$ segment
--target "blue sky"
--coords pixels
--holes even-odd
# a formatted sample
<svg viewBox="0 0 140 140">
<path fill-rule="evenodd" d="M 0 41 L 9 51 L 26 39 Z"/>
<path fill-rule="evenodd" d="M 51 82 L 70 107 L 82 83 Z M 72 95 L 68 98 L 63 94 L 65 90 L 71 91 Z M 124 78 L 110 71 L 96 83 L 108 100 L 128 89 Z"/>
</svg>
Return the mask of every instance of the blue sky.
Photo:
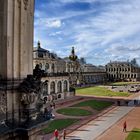
<svg viewBox="0 0 140 140">
<path fill-rule="evenodd" d="M 80 57 L 85 57 L 86 61 L 93 64 L 98 65 L 103 65 L 107 63 L 111 60 L 114 61 L 118 60 L 123 61 L 130 60 L 136 58 L 138 63 L 140 64 L 140 0 L 36 0 L 35 9 L 34 34 L 34 46 L 36 46 L 37 41 L 40 40 L 42 47 L 56 53 L 61 57 L 65 57 L 69 55 L 71 51 L 71 47 L 74 46 L 76 50 L 76 54 Z"/>
</svg>

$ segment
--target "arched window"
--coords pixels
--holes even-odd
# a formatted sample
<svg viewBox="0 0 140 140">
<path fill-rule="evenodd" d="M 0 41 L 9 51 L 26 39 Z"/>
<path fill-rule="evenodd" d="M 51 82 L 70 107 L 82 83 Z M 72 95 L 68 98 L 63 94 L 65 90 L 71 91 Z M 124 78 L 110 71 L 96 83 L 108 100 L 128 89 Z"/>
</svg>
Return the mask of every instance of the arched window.
<svg viewBox="0 0 140 140">
<path fill-rule="evenodd" d="M 48 72 L 49 66 L 48 62 L 47 64 L 46 62 L 45 68 L 45 72 Z"/>
<path fill-rule="evenodd" d="M 68 91 L 68 84 L 66 80 L 64 82 L 64 92 Z"/>
<path fill-rule="evenodd" d="M 69 72 L 70 72 L 70 65 L 67 65 L 68 70 L 66 71 Z"/>
<path fill-rule="evenodd" d="M 48 83 L 46 82 L 44 82 L 41 88 L 41 93 L 44 95 L 42 96 L 48 95 Z"/>
<path fill-rule="evenodd" d="M 57 88 L 59 94 L 60 93 L 62 92 L 62 84 L 60 80 L 57 84 Z"/>
<path fill-rule="evenodd" d="M 51 82 L 50 89 L 50 93 L 53 94 L 55 93 L 55 82 L 53 82 L 55 81 Z"/>
<path fill-rule="evenodd" d="M 52 63 L 51 70 L 52 68 L 52 73 L 54 73 L 55 69 L 55 65 L 53 64 Z"/>
</svg>

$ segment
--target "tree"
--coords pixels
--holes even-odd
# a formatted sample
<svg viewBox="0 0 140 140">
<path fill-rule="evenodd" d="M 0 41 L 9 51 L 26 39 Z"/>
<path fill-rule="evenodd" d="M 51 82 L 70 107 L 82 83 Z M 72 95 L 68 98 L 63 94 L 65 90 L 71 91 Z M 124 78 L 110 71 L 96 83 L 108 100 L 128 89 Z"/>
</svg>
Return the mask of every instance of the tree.
<svg viewBox="0 0 140 140">
<path fill-rule="evenodd" d="M 137 63 L 136 58 L 134 58 L 131 60 L 131 64 L 133 64 L 133 65 L 137 66 Z"/>
</svg>

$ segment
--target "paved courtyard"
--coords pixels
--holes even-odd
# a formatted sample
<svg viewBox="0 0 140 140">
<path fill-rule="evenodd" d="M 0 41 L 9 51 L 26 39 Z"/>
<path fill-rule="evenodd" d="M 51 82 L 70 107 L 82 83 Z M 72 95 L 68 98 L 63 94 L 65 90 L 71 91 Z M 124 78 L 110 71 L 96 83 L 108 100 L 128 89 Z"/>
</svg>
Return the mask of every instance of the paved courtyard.
<svg viewBox="0 0 140 140">
<path fill-rule="evenodd" d="M 120 120 L 132 111 L 135 107 L 131 106 L 116 106 L 116 107 L 110 110 L 96 118 L 91 119 L 86 123 L 85 123 L 77 128 L 74 129 L 73 126 L 69 128 L 66 129 L 68 129 L 68 133 L 66 139 L 69 140 L 95 140 L 99 139 L 104 140 L 104 137 L 108 140 L 112 139 L 112 133 L 113 133 L 114 136 L 114 132 L 115 132 L 116 135 L 115 128 L 113 132 L 109 132 L 107 131 L 115 125 L 116 125 L 119 120 Z M 133 94 L 132 96 L 125 98 L 128 99 L 138 99 L 140 95 L 140 93 L 136 94 Z M 122 132 L 122 127 L 123 121 L 121 125 L 120 123 L 120 128 L 118 132 L 122 133 L 124 136 L 128 135 L 123 133 Z M 71 102 L 67 103 L 68 104 L 64 106 L 69 106 L 70 104 L 74 104 Z M 61 117 L 64 118 L 62 117 L 64 116 L 56 114 L 61 118 Z M 48 135 L 45 136 L 46 140 L 48 139 Z M 60 105 L 60 107 L 58 108 L 60 108 L 64 105 Z M 106 132 L 110 133 L 111 134 L 106 134 Z M 69 133 L 69 130 L 73 130 L 71 131 Z M 132 103 L 128 104 L 131 105 L 131 104 Z M 110 136 L 110 138 L 107 137 Z M 100 100 L 102 99 L 101 97 Z M 117 138 L 116 140 L 118 140 Z M 80 103 L 80 100 L 79 101 Z M 51 136 L 52 138 L 52 135 Z"/>
<path fill-rule="evenodd" d="M 140 106 L 138 106 L 136 107 L 132 110 L 125 116 L 115 124 L 111 127 L 105 132 L 96 139 L 97 140 L 112 140 L 113 137 L 113 140 L 125 140 L 125 139 L 129 133 L 133 128 L 140 128 Z M 127 120 L 127 133 L 122 132 L 122 126 L 125 120 L 126 122 Z"/>
<path fill-rule="evenodd" d="M 120 106 L 122 107 L 117 107 L 112 111 L 111 111 L 106 114 L 105 114 L 102 116 L 92 121 L 91 121 L 85 125 L 81 127 L 72 133 L 68 135 L 67 136 L 67 140 L 96 140 L 97 137 L 103 133 L 118 121 L 123 117 L 130 111 L 135 107 Z"/>
<path fill-rule="evenodd" d="M 140 107 L 131 107 L 133 102 L 132 100 L 129 104 L 130 106 L 119 106 L 100 117 L 92 121 L 81 127 L 77 130 L 67 136 L 67 140 L 85 140 L 83 139 L 90 140 L 112 140 L 113 137 L 113 139 L 114 140 L 124 140 L 127 134 L 129 133 L 122 133 L 122 127 L 124 120 L 128 120 L 127 121 L 130 126 L 129 125 L 129 130 L 131 130 L 135 127 L 136 127 L 140 128 L 139 123 L 136 122 L 139 122 L 139 115 L 137 114 L 140 114 Z M 131 99 L 135 99 L 139 100 L 140 94 L 140 93 L 136 94 L 133 95 L 133 96 L 127 98 Z M 120 120 L 122 120 L 119 124 L 119 129 L 117 130 L 118 125 L 117 125 Z M 114 125 L 114 129 L 112 129 L 113 127 Z M 125 117 L 126 116 L 128 117 Z M 127 119 L 128 118 L 130 119 Z M 112 135 L 113 133 L 113 136 Z"/>
</svg>

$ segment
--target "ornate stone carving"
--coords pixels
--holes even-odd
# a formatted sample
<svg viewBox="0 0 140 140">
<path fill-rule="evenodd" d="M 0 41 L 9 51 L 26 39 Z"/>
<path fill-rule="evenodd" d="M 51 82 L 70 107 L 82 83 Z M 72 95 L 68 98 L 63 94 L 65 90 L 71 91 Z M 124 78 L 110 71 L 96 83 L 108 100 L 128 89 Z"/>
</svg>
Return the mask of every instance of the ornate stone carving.
<svg viewBox="0 0 140 140">
<path fill-rule="evenodd" d="M 20 84 L 19 88 L 18 88 L 21 93 L 27 93 L 27 94 L 35 92 L 33 93 L 39 93 L 37 92 L 41 89 L 40 88 L 41 81 L 37 79 L 32 75 L 28 75 L 26 79 Z"/>
<path fill-rule="evenodd" d="M 70 54 L 69 59 L 72 61 L 76 61 L 78 57 L 75 55 L 75 51 L 73 46 L 72 48 L 71 55 Z"/>
<path fill-rule="evenodd" d="M 7 98 L 5 93 L 3 92 L 5 91 L 0 91 L 0 113 L 4 113 L 5 115 L 6 111 L 6 102 Z"/>
<path fill-rule="evenodd" d="M 29 0 L 23 0 L 24 4 L 24 9 L 27 10 L 27 8 Z"/>
<path fill-rule="evenodd" d="M 35 102 L 36 94 L 35 93 L 31 93 L 29 94 L 23 94 L 21 100 L 23 103 L 24 104 L 29 105 L 27 104 L 31 104 Z"/>
<path fill-rule="evenodd" d="M 21 0 L 17 0 L 18 4 L 19 9 L 21 6 Z"/>
</svg>

